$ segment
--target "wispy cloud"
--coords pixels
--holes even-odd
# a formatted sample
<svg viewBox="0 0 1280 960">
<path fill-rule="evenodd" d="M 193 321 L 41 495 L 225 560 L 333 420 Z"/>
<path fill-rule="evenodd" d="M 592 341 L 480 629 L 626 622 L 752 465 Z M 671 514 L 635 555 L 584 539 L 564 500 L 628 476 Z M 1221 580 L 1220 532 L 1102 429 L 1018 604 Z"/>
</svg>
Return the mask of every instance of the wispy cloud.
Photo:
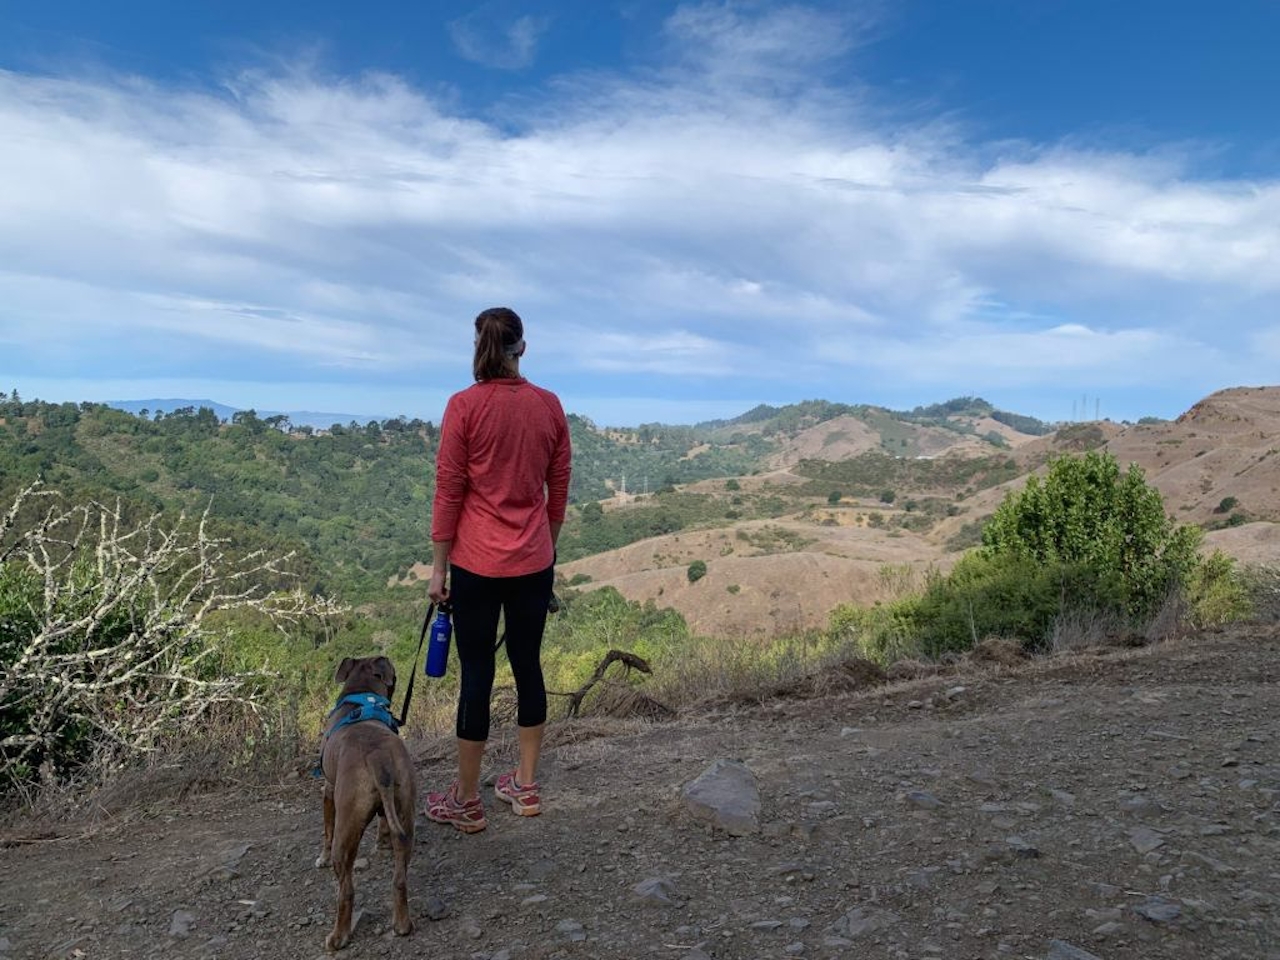
<svg viewBox="0 0 1280 960">
<path fill-rule="evenodd" d="M 483 7 L 475 12 L 449 22 L 448 31 L 455 48 L 464 59 L 484 66 L 502 70 L 519 70 L 531 66 L 536 58 L 539 41 L 550 25 L 549 18 L 526 15 L 504 22 Z"/>
<path fill-rule="evenodd" d="M 666 25 L 676 57 L 641 71 L 555 83 L 516 130 L 477 118 L 390 75 L 335 78 L 307 70 L 243 73 L 206 92 L 128 78 L 55 78 L 0 72 L 0 275 L 0 375 L 111 368 L 117 376 L 153 376 L 165 357 L 181 357 L 192 376 L 229 350 L 298 382 L 331 376 L 348 383 L 376 368 L 368 389 L 401 389 L 434 364 L 466 366 L 469 318 L 482 306 L 507 302 L 526 315 L 535 368 L 579 394 L 650 391 L 720 380 L 741 396 L 744 376 L 763 389 L 858 399 L 909 381 L 925 401 L 988 384 L 1078 384 L 1083 377 L 1167 387 L 1171 377 L 1265 379 L 1280 298 L 1280 182 L 1200 179 L 1174 146 L 1154 153 L 1103 152 L 1065 144 L 982 144 L 950 125 L 898 123 L 810 67 L 855 54 L 863 26 L 814 11 L 715 3 L 680 8 Z M 544 24 L 531 22 L 503 33 L 507 62 L 531 58 Z"/>
</svg>

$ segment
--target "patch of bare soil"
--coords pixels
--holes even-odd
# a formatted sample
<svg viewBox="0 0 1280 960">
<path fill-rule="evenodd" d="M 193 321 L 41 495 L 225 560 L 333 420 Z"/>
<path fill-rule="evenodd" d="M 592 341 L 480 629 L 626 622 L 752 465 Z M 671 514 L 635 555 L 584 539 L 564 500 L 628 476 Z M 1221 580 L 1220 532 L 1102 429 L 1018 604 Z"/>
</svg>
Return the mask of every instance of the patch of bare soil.
<svg viewBox="0 0 1280 960">
<path fill-rule="evenodd" d="M 609 738 L 572 736 L 590 723 L 555 725 L 543 775 L 545 813 L 520 819 L 489 798 L 489 830 L 472 836 L 420 821 L 409 887 L 418 930 L 406 939 L 389 935 L 390 862 L 365 838 L 369 864 L 356 875 L 360 918 L 348 956 L 400 958 L 677 958 L 1103 958 L 1107 960 L 1280 958 L 1280 630 L 1255 625 L 1136 651 L 1093 653 L 1017 667 L 971 665 L 925 679 L 816 699 L 780 700 L 653 725 L 617 725 Z M 320 794 L 315 781 L 297 780 L 272 790 L 241 788 L 169 801 L 140 797 L 128 818 L 10 826 L 0 857 L 0 957 L 315 959 L 333 917 L 334 877 L 313 867 L 320 834 Z M 758 830 L 732 838 L 691 818 L 680 789 L 720 757 L 741 759 L 754 775 L 762 800 Z M 431 761 L 421 770 L 424 785 L 439 786 L 451 774 L 448 763 Z M 490 776 L 511 761 L 508 739 L 494 745 Z"/>
<path fill-rule="evenodd" d="M 1280 563 L 1280 523 L 1256 522 L 1212 531 L 1205 536 L 1205 545 L 1208 550 L 1219 549 L 1245 564 L 1274 565 Z"/>
<path fill-rule="evenodd" d="M 847 415 L 826 421 L 801 431 L 785 442 L 781 450 L 771 458 L 770 464 L 776 468 L 788 467 L 804 459 L 816 459 L 830 461 L 842 461 L 881 447 L 881 435 L 857 416 Z"/>
<path fill-rule="evenodd" d="M 830 611 L 842 603 L 869 604 L 892 597 L 891 586 L 879 574 L 886 565 L 912 568 L 921 573 L 932 564 L 948 565 L 941 550 L 913 533 L 843 525 L 827 526 L 791 518 L 744 522 L 731 527 L 681 531 L 562 565 L 559 570 L 567 579 L 581 573 L 592 578 L 582 589 L 612 586 L 632 601 L 650 601 L 679 611 L 695 634 L 707 636 L 772 635 L 827 625 Z M 696 559 L 707 563 L 707 575 L 690 584 L 687 567 Z M 852 517 L 855 508 L 841 508 Z"/>
</svg>

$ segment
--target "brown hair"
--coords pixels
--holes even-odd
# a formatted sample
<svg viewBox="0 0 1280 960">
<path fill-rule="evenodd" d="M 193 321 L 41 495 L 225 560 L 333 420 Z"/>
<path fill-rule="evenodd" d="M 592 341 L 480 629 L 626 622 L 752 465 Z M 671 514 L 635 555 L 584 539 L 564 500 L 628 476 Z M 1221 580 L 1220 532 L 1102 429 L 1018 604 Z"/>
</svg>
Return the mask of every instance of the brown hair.
<svg viewBox="0 0 1280 960">
<path fill-rule="evenodd" d="M 497 307 L 483 310 L 475 319 L 476 339 L 473 363 L 473 372 L 476 382 L 513 376 L 515 372 L 510 362 L 518 358 L 523 348 L 523 326 L 520 317 L 511 309 L 504 307 Z"/>
</svg>

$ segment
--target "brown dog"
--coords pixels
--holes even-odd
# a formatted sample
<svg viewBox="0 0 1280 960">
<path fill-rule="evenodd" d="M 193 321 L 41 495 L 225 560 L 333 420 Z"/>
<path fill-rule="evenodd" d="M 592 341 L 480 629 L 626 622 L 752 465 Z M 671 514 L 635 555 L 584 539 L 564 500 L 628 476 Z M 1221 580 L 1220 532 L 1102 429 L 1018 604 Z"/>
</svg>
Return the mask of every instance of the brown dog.
<svg viewBox="0 0 1280 960">
<path fill-rule="evenodd" d="M 408 908 L 407 874 L 413 846 L 416 793 L 415 773 L 406 746 L 398 734 L 388 708 L 396 684 L 395 666 L 384 656 L 342 660 L 334 679 L 343 685 L 339 701 L 328 721 L 321 762 L 326 782 L 323 795 L 324 843 L 316 867 L 332 864 L 339 885 L 336 924 L 326 940 L 328 950 L 341 950 L 350 939 L 354 896 L 354 863 L 363 832 L 375 815 L 380 815 L 379 846 L 390 846 L 394 860 L 393 885 L 393 929 L 397 935 L 408 935 L 414 927 Z"/>
</svg>

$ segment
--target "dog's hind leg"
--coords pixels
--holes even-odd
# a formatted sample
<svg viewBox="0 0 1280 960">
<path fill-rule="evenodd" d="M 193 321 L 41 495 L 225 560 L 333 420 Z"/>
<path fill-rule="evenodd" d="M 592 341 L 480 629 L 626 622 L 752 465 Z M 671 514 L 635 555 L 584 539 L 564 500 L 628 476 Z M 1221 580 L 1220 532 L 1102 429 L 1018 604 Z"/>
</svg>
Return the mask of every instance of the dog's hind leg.
<svg viewBox="0 0 1280 960">
<path fill-rule="evenodd" d="M 354 898 L 354 865 L 361 837 L 366 824 L 345 816 L 337 825 L 332 845 L 332 862 L 338 888 L 337 913 L 333 929 L 326 940 L 326 948 L 332 951 L 341 950 L 348 942 L 351 935 Z"/>
<path fill-rule="evenodd" d="M 333 790 L 332 784 L 326 782 L 323 792 L 323 838 L 321 851 L 315 862 L 316 868 L 322 868 L 331 864 L 331 855 L 334 827 L 335 810 Z"/>
<path fill-rule="evenodd" d="M 377 850 L 386 850 L 391 849 L 392 845 L 390 828 L 386 816 L 380 815 L 378 819 Z"/>
<path fill-rule="evenodd" d="M 407 785 L 393 783 L 392 778 L 387 772 L 378 774 L 378 791 L 381 799 L 384 823 L 387 829 L 393 856 L 393 929 L 397 935 L 404 936 L 412 932 L 415 927 L 408 906 L 407 884 L 408 868 L 412 854 L 414 835 L 414 791 L 412 781 Z M 408 803 L 397 806 L 397 800 L 407 797 Z"/>
</svg>

